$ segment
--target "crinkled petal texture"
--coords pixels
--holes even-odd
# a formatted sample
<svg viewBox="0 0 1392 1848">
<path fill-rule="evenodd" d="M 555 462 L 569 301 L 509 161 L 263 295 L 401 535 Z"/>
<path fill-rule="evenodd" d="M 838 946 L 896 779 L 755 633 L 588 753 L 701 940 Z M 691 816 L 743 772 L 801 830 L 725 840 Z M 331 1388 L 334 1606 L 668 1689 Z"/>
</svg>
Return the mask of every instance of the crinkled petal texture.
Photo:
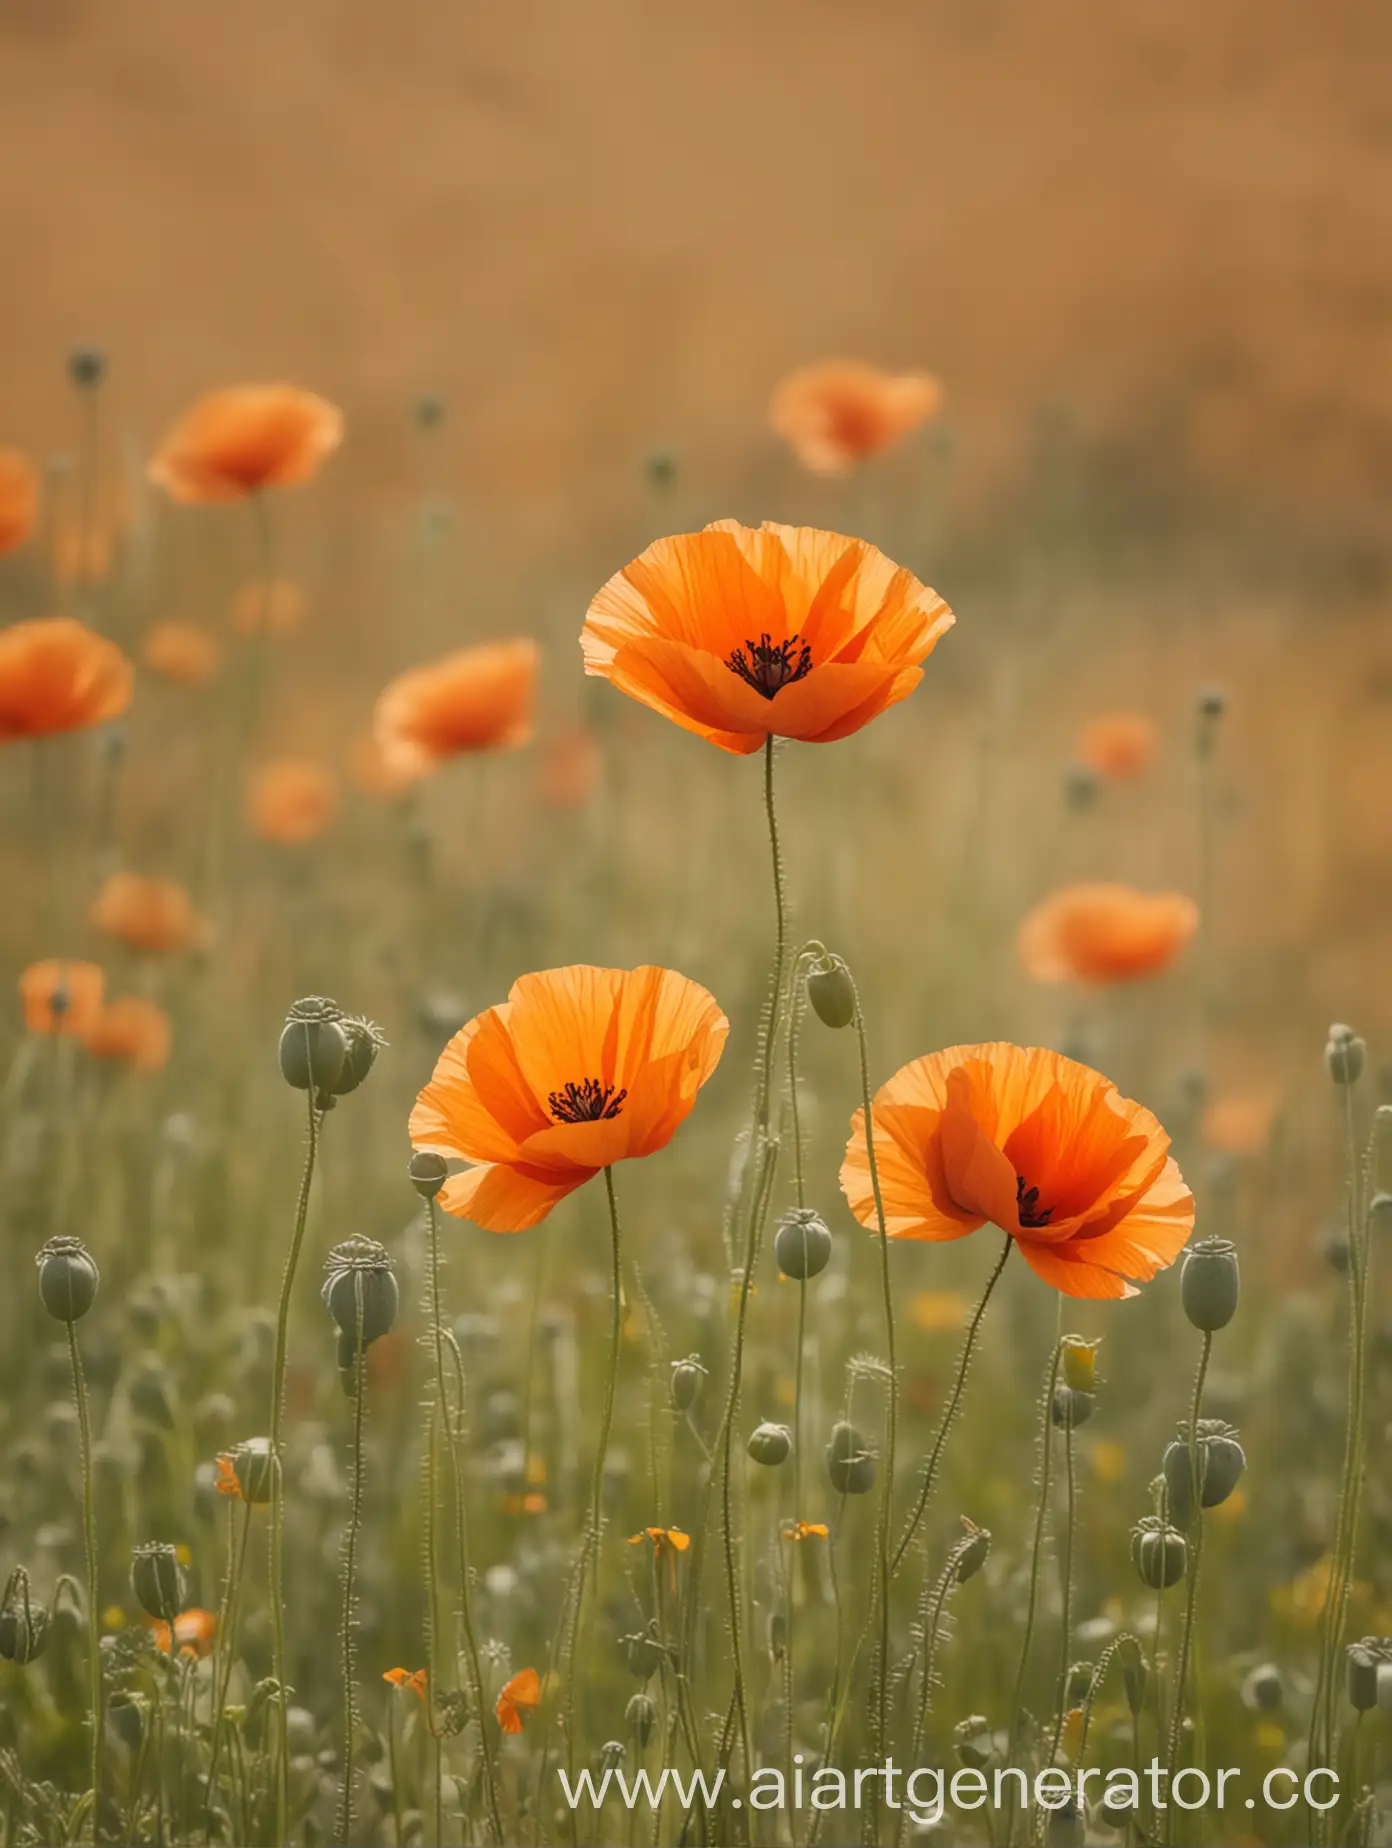
<svg viewBox="0 0 1392 1848">
<path fill-rule="evenodd" d="M 34 465 L 21 450 L 0 448 L 0 556 L 17 549 L 31 536 L 37 520 L 39 501 L 39 477 Z"/>
<path fill-rule="evenodd" d="M 374 717 L 374 735 L 386 765 L 404 776 L 422 776 L 457 754 L 516 748 L 531 738 L 539 651 L 534 640 L 522 638 L 460 650 L 436 663 L 403 674 L 380 694 Z"/>
<path fill-rule="evenodd" d="M 237 386 L 214 391 L 199 399 L 171 430 L 150 465 L 150 477 L 178 501 L 196 504 L 235 500 L 262 489 L 300 484 L 312 478 L 343 437 L 343 414 L 324 398 L 287 384 Z"/>
<path fill-rule="evenodd" d="M 508 1000 L 471 1020 L 446 1046 L 409 1119 L 412 1145 L 473 1164 L 447 1181 L 439 1200 L 446 1210 L 492 1231 L 516 1232 L 541 1222 L 559 1201 L 613 1162 L 645 1156 L 663 1148 L 688 1114 L 721 1055 L 729 1025 L 710 993 L 677 972 L 649 966 L 630 971 L 574 966 L 525 976 L 513 985 Z"/>
<path fill-rule="evenodd" d="M 830 532 L 766 523 L 757 530 L 724 520 L 698 532 L 662 538 L 607 582 L 590 606 L 581 639 L 586 673 L 606 678 L 632 697 L 729 752 L 749 755 L 771 735 L 819 743 L 845 738 L 909 694 L 922 678 L 922 663 L 955 619 L 944 600 L 866 542 Z"/>
<path fill-rule="evenodd" d="M 24 620 L 0 631 L 0 742 L 34 738 L 96 726 L 122 714 L 130 702 L 134 668 L 118 646 L 74 619 L 59 617 Z"/>
<path fill-rule="evenodd" d="M 788 441 L 803 466 L 816 473 L 834 476 L 890 446 L 938 413 L 943 398 L 939 381 L 925 374 L 891 375 L 863 363 L 838 360 L 805 368 L 784 379 L 774 393 L 770 413 L 774 429 Z"/>
<path fill-rule="evenodd" d="M 1053 982 L 1072 979 L 1097 984 L 1127 982 L 1158 974 L 1169 967 L 1197 931 L 1200 916 L 1193 900 L 1180 893 L 1149 894 L 1120 884 L 1088 884 L 1065 887 L 1045 898 L 1022 922 L 1016 943 L 1024 971 L 1035 980 Z"/>
<path fill-rule="evenodd" d="M 1149 1110 L 1123 1097 L 1105 1076 L 1051 1051 L 993 1043 L 948 1049 L 909 1064 L 892 1077 L 873 1099 L 874 1143 L 889 1238 L 944 1240 L 965 1236 L 990 1222 L 1010 1236 L 1035 1272 L 1063 1293 L 1075 1297 L 1122 1297 L 1176 1259 L 1194 1228 L 1194 1200 L 1169 1153 L 1169 1137 Z M 863 1110 L 856 1112 L 841 1176 L 842 1189 L 858 1222 L 877 1230 Z"/>
</svg>

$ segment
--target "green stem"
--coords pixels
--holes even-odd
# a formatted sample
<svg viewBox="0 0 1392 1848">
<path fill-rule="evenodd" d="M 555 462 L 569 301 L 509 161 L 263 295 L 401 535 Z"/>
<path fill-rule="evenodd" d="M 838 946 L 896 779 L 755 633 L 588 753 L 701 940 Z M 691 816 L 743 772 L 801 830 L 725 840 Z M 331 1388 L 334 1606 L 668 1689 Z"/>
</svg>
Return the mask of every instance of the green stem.
<svg viewBox="0 0 1392 1848">
<path fill-rule="evenodd" d="M 1013 1763 L 1019 1732 L 1023 1695 L 1036 1619 L 1043 1543 L 1049 1505 L 1052 1449 L 1051 1437 L 1052 1408 L 1063 1350 L 1061 1339 L 1055 1341 L 1043 1402 L 1040 1440 L 1041 1460 L 1040 1487 L 1031 1554 L 1031 1564 L 1025 1626 L 1011 1700 L 1007 1739 L 1007 1760 Z M 1006 1843 L 1013 1843 L 1015 1814 L 1012 1789 L 1006 1824 Z"/>
<path fill-rule="evenodd" d="M 923 1475 L 914 1509 L 890 1559 L 890 1576 L 896 1575 L 922 1520 L 934 1485 L 946 1442 L 956 1416 L 979 1331 L 988 1305 L 1011 1252 L 1013 1240 L 1007 1236 L 998 1259 L 970 1321 L 960 1356 L 953 1386 L 941 1418 Z"/>
<path fill-rule="evenodd" d="M 352 1841 L 354 1757 L 354 1738 L 356 1723 L 355 1678 L 355 1575 L 357 1543 L 361 1520 L 363 1492 L 363 1435 L 368 1369 L 363 1339 L 363 1285 L 361 1272 L 354 1272 L 356 1324 L 351 1500 L 344 1555 L 342 1618 L 342 1658 L 344 1681 L 344 1730 L 343 1769 L 337 1819 L 337 1835 L 345 1843 Z"/>
<path fill-rule="evenodd" d="M 271 1469 L 271 1506 L 269 1556 L 273 1669 L 279 1750 L 276 1791 L 276 1842 L 285 1841 L 289 1801 L 288 1690 L 286 1683 L 286 1650 L 283 1587 L 284 1516 L 284 1478 L 282 1449 L 289 1315 L 295 1277 L 305 1234 L 320 1131 L 320 1115 L 310 1069 L 311 1083 L 307 1091 L 308 1143 L 297 1202 L 292 1241 L 283 1274 L 277 1319 L 269 1441 Z M 305 1027 L 307 1061 L 311 1064 L 309 1026 Z"/>
<path fill-rule="evenodd" d="M 84 1546 L 85 1558 L 90 1699 L 92 1731 L 90 1769 L 92 1784 L 92 1842 L 99 1841 L 104 1737 L 100 1643 L 100 1614 L 91 1434 L 88 1398 L 74 1320 L 66 1323 L 74 1397 L 78 1417 L 82 1479 Z"/>
<path fill-rule="evenodd" d="M 1202 1351 L 1195 1378 L 1191 1404 L 1188 1437 L 1190 1468 L 1190 1503 L 1193 1537 L 1187 1577 L 1185 1611 L 1175 1675 L 1174 1701 L 1168 1737 L 1166 1768 L 1171 1779 L 1177 1766 L 1184 1722 L 1189 1662 L 1191 1653 L 1204 1530 L 1201 1500 L 1202 1484 L 1199 1471 L 1198 1428 L 1204 1386 L 1212 1348 L 1212 1332 L 1205 1329 Z"/>
<path fill-rule="evenodd" d="M 228 1576 L 222 1602 L 222 1612 L 216 1635 L 216 1651 L 213 1676 L 215 1693 L 213 1727 L 207 1785 L 210 1803 L 215 1791 L 221 1746 L 224 1735 L 226 1706 L 234 1660 L 242 1576 L 249 1540 L 252 1504 L 245 1501 L 239 1540 L 234 1542 L 230 1508 L 228 1535 Z"/>
<path fill-rule="evenodd" d="M 1064 1430 L 1066 1497 L 1062 1579 L 1061 1651 L 1055 1724 L 1048 1761 L 1052 1766 L 1057 1756 L 1067 1709 L 1067 1688 L 1071 1664 L 1073 1558 L 1076 1505 L 1076 1477 L 1073 1433 L 1074 1429 L 1070 1399 Z"/>
</svg>

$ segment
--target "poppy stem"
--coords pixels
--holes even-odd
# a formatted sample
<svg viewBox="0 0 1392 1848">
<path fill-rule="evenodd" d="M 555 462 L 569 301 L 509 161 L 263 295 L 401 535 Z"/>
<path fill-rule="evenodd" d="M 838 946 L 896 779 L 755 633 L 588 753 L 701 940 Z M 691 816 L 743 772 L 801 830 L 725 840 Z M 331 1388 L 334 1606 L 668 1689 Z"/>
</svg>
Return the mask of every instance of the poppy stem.
<svg viewBox="0 0 1392 1848">
<path fill-rule="evenodd" d="M 320 1132 L 320 1115 L 313 1083 L 307 1088 L 308 1138 L 291 1244 L 282 1279 L 274 1353 L 269 1448 L 271 1471 L 271 1495 L 269 1560 L 273 1655 L 279 1750 L 276 1792 L 276 1842 L 285 1841 L 289 1801 L 288 1689 L 286 1683 L 286 1652 L 283 1580 L 284 1524 L 284 1477 L 282 1452 L 289 1312 L 296 1273 L 305 1233 Z"/>
<path fill-rule="evenodd" d="M 1051 1766 L 1057 1757 L 1067 1710 L 1067 1692 L 1071 1665 L 1073 1558 L 1077 1493 L 1072 1402 L 1069 1397 L 1064 1428 L 1064 1446 L 1066 1501 L 1062 1573 L 1061 1647 L 1056 1716 L 1048 1762 Z"/>
<path fill-rule="evenodd" d="M 1040 1487 L 1033 1538 L 1027 1610 L 1019 1660 L 1011 1699 L 1007 1737 L 1007 1762 L 1013 1762 L 1021 1719 L 1022 1701 L 1037 1612 L 1043 1541 L 1049 1506 L 1052 1451 L 1051 1440 L 1052 1409 L 1063 1352 L 1063 1340 L 1055 1339 L 1043 1400 L 1040 1431 Z M 1005 1841 L 1008 1848 L 1014 1839 L 1014 1793 L 1012 1788 L 1007 1809 Z"/>
<path fill-rule="evenodd" d="M 225 1714 L 235 1656 L 235 1645 L 243 1570 L 249 1540 L 252 1504 L 244 1500 L 240 1537 L 233 1540 L 232 1511 L 229 1507 L 228 1540 L 228 1572 L 217 1631 L 213 1673 L 215 1694 L 212 1738 L 207 1783 L 210 1802 L 216 1790 L 216 1779 L 225 1727 Z"/>
<path fill-rule="evenodd" d="M 425 1701 L 426 1727 L 433 1745 L 434 1840 L 443 1845 L 443 1772 L 441 1739 L 435 1716 L 436 1704 L 439 1698 L 439 1668 L 441 1652 L 438 1571 L 436 1536 L 437 1502 L 437 1438 L 440 1410 L 438 1398 L 430 1404 L 424 1460 L 423 1546 L 427 1584 L 427 1678 Z"/>
<path fill-rule="evenodd" d="M 918 1497 L 911 1516 L 894 1550 L 889 1567 L 891 1577 L 897 1573 L 922 1521 L 935 1482 L 945 1445 L 959 1407 L 979 1331 L 988 1305 L 1011 1252 L 1014 1241 L 1007 1234 L 999 1257 L 974 1311 L 964 1340 L 952 1389 L 942 1415 L 922 1478 Z M 869 1122 L 867 1117 L 867 1139 L 869 1134 Z"/>
<path fill-rule="evenodd" d="M 342 1780 L 337 1816 L 337 1836 L 346 1843 L 352 1840 L 354 1759 L 354 1735 L 356 1724 L 355 1678 L 355 1574 L 358 1536 L 361 1523 L 363 1492 L 363 1433 L 368 1370 L 363 1338 L 363 1274 L 358 1270 L 353 1277 L 356 1315 L 354 1401 L 352 1444 L 352 1480 L 349 1518 L 344 1545 L 342 1624 L 342 1660 L 344 1679 L 344 1731 Z"/>
<path fill-rule="evenodd" d="M 100 1819 L 104 1734 L 100 1640 L 100 1616 L 90 1413 L 75 1319 L 67 1321 L 67 1330 L 70 1364 L 79 1431 L 82 1484 L 91 1719 L 92 1839 L 95 1844 L 100 1838 Z"/>
<path fill-rule="evenodd" d="M 1193 1541 L 1188 1564 L 1184 1618 L 1176 1664 L 1173 1707 L 1171 1713 L 1166 1758 L 1167 1788 L 1177 1767 L 1185 1715 L 1187 1684 L 1202 1554 L 1204 1530 L 1198 1430 L 1203 1391 L 1212 1348 L 1212 1330 L 1205 1330 L 1201 1355 L 1195 1377 L 1188 1431 L 1190 1475 L 1190 1501 Z"/>
</svg>

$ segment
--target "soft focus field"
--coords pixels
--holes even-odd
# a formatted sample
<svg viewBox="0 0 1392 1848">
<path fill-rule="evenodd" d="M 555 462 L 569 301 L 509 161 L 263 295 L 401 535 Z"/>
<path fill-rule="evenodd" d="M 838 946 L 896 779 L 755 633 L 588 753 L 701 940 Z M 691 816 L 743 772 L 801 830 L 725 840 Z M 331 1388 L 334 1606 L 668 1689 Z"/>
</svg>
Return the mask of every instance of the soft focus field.
<svg viewBox="0 0 1392 1848">
<path fill-rule="evenodd" d="M 552 195 L 506 225 L 466 232 L 492 255 L 452 347 L 438 305 L 457 289 L 449 186 L 385 179 L 413 199 L 431 276 L 386 301 L 393 212 L 361 178 L 392 137 L 373 130 L 422 121 L 447 134 L 446 73 L 392 63 L 358 10 L 335 63 L 258 11 L 192 159 L 241 304 L 225 323 L 191 282 L 153 302 L 181 234 L 179 189 L 145 189 L 147 161 L 103 29 L 18 6 L 6 27 L 16 101 L 68 50 L 76 73 L 44 156 L 78 225 L 49 293 L 3 310 L 0 442 L 31 455 L 39 510 L 9 550 L 0 495 L 0 1216 L 8 1287 L 0 1297 L 0 1842 L 1374 1843 L 1392 1839 L 1392 1415 L 1379 1141 L 1392 1098 L 1389 552 L 1370 510 L 1383 470 L 1385 136 L 1373 100 L 1328 125 L 1317 104 L 1375 69 L 1382 26 L 1356 6 L 1316 56 L 1291 9 L 1273 20 L 1264 61 L 1235 5 L 1183 59 L 1157 15 L 1106 40 L 1116 64 L 1055 49 L 1079 147 L 1055 140 L 1046 190 L 1076 259 L 1043 261 L 1039 309 L 974 251 L 975 230 L 903 231 L 909 181 L 857 218 L 839 307 L 807 308 L 835 233 L 819 218 L 732 286 L 730 223 L 695 209 L 703 124 L 596 225 L 594 287 Z M 713 520 L 785 521 L 861 536 L 946 597 L 956 616 L 908 699 L 834 744 L 779 744 L 773 759 L 792 951 L 815 939 L 858 984 L 872 1090 L 909 1061 L 957 1044 L 1058 1049 L 1154 1111 L 1196 1200 L 1195 1235 L 1237 1248 L 1241 1304 L 1203 1374 L 1203 1417 L 1229 1421 L 1247 1470 L 1189 1534 L 1189 1574 L 1158 1598 L 1132 1558 L 1205 1345 L 1180 1305 L 1180 1265 L 1121 1302 L 1061 1297 L 1019 1260 L 1007 1265 L 984 1321 L 922 1526 L 882 1605 L 880 1522 L 903 1532 L 1001 1242 L 878 1241 L 850 1212 L 838 1179 L 862 1083 L 855 1028 L 832 1031 L 806 1005 L 799 964 L 776 1012 L 766 1133 L 756 1119 L 775 933 L 763 772 L 584 674 L 578 637 L 592 598 L 650 542 Z M 601 1535 L 584 1547 L 610 1339 L 610 1222 L 602 1176 L 511 1237 L 439 1213 L 440 1338 L 432 1309 L 431 1220 L 408 1176 L 408 1116 L 451 1036 L 526 973 L 570 964 L 663 965 L 702 984 L 730 1023 L 728 1043 L 690 1115 L 652 1158 L 615 1167 L 623 1301 Z M 556 1770 L 721 1767 L 747 1797 L 756 1767 L 1240 1766 L 1248 1794 L 1274 1766 L 1339 1770 L 1345 1797 L 1329 1814 L 963 1811 L 933 1826 L 869 1801 L 856 1809 L 562 1804 Z M 344 407 L 345 441 L 308 482 L 223 505 L 178 505 L 148 475 L 161 433 L 207 387 L 288 374 Z M 373 707 L 395 676 L 473 644 L 532 638 L 539 664 L 528 735 L 404 776 L 384 753 Z M 287 1014 L 305 996 L 371 1019 L 387 1041 L 363 1085 L 323 1113 L 290 1302 L 284 1402 L 283 1601 L 271 1595 L 271 1511 L 248 1488 L 246 1443 L 270 1430 L 282 1274 L 296 1229 L 307 1145 L 306 1093 L 285 1083 L 276 1056 Z M 802 467 L 769 426 L 780 375 L 844 346 L 940 374 L 945 407 L 882 451 L 824 479 Z M 1124 981 L 1035 979 L 1019 946 L 1021 924 L 1059 888 L 1100 881 L 1186 895 L 1199 908 L 1193 940 Z M 972 98 L 1025 92 L 1042 52 L 945 10 L 928 35 L 889 9 L 807 28 L 808 89 L 824 101 L 855 54 L 910 90 L 934 52 Z M 109 639 L 135 664 L 119 717 L 33 738 L 5 678 L 13 625 L 62 615 Z M 556 88 L 596 196 L 628 170 L 557 75 L 564 47 L 541 53 L 495 21 L 490 56 L 466 59 L 476 160 L 525 176 L 508 138 Z M 267 44 L 280 46 L 265 147 L 290 150 L 312 90 L 356 179 L 317 220 L 323 273 L 313 282 L 273 179 L 221 153 L 218 124 L 254 112 Z M 354 1375 L 319 1291 L 330 1247 L 364 1237 L 385 1246 L 400 1290 L 397 1321 Z M 145 948 L 96 908 L 113 875 L 175 882 L 196 923 Z M 101 1269 L 91 1310 L 68 1329 L 44 1311 L 34 1256 L 54 1236 L 77 1236 Z M 831 1228 L 830 1264 L 807 1286 L 779 1276 L 773 1228 L 802 1198 Z M 1297 174 L 1330 237 L 1318 308 L 1281 245 Z M 133 1550 L 175 1549 L 184 1628 L 170 1637 L 132 1583 Z M 138 996 L 105 1035 L 61 1030 L 75 963 L 102 969 L 107 1002 Z M 1097 1341 L 1095 1392 L 1066 1420 L 1044 1419 L 1065 1336 Z M 878 1458 L 871 1493 L 840 1493 L 824 1452 L 846 1419 Z M 1146 722 L 1137 763 L 1088 767 L 1088 727 L 1115 714 Z M 839 175 L 850 200 L 908 162 L 896 129 Z M 185 24 L 150 24 L 140 67 L 178 88 Z M 1165 175 L 1166 122 L 1213 150 L 1182 185 Z M 25 1010 L 26 969 L 57 958 L 60 1013 Z M 1174 78 L 1173 116 L 1126 117 L 1126 89 Z M 1325 1059 L 1331 1021 L 1367 1041 L 1350 1086 Z M 705 331 L 663 346 L 652 329 L 699 313 L 692 278 L 709 269 Z M 962 225 L 1028 160 L 1020 124 Z M 239 248 L 286 264 L 284 293 L 250 291 Z M 91 1641 L 100 1638 L 101 1802 L 93 1803 Z M 963 1519 L 990 1531 L 986 1562 L 959 1586 Z M 762 1467 L 746 1441 L 765 1420 L 801 1441 Z M 777 124 L 749 125 L 762 82 L 737 114 L 755 172 Z M 330 183 L 302 150 L 289 200 L 325 197 Z M 41 236 L 13 171 L 2 183 L 37 260 Z M 1246 236 L 1228 242 L 1214 174 L 1227 174 Z M 575 316 L 498 254 L 509 236 Z M 1169 228 L 1143 261 L 1130 198 Z M 1328 202 L 1367 204 L 1358 235 L 1335 234 Z M 1290 171 L 1272 153 L 1293 95 Z M 569 171 L 548 142 L 532 179 Z M 110 349 L 66 348 L 90 321 Z"/>
</svg>

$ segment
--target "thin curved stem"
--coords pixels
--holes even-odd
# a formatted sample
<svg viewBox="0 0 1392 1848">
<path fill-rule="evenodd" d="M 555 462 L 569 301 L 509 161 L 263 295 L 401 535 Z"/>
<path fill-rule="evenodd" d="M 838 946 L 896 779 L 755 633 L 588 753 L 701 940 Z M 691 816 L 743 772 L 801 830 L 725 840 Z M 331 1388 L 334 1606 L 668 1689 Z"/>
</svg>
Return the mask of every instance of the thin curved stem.
<svg viewBox="0 0 1392 1848">
<path fill-rule="evenodd" d="M 1013 1762 L 1019 1729 L 1023 1695 L 1037 1614 L 1040 1571 L 1049 1502 L 1052 1451 L 1051 1440 L 1052 1407 L 1063 1352 L 1062 1341 L 1056 1339 L 1045 1390 L 1041 1422 L 1041 1459 L 1040 1488 L 1031 1555 L 1031 1566 L 1025 1626 L 1011 1701 L 1007 1735 L 1007 1758 Z M 1015 1814 L 1012 1789 L 1006 1824 L 1006 1843 L 1013 1842 Z"/>
<path fill-rule="evenodd" d="M 271 1468 L 271 1508 L 269 1552 L 273 1658 L 279 1751 L 276 1790 L 276 1842 L 285 1841 L 289 1801 L 288 1694 L 286 1683 L 286 1651 L 283 1588 L 284 1515 L 284 1477 L 282 1451 L 289 1313 L 295 1278 L 305 1234 L 320 1131 L 320 1115 L 313 1083 L 307 1090 L 308 1142 L 297 1202 L 293 1234 L 282 1281 L 276 1328 L 269 1441 Z M 306 1051 L 309 1064 L 309 1029 L 306 1024 Z"/>
<path fill-rule="evenodd" d="M 1172 1779 L 1177 1764 L 1185 1715 L 1188 1672 L 1192 1643 L 1204 1530 L 1201 1500 L 1202 1485 L 1199 1468 L 1198 1427 L 1203 1391 L 1212 1348 L 1212 1332 L 1205 1329 L 1202 1351 L 1195 1378 L 1191 1404 L 1188 1437 L 1190 1472 L 1190 1502 L 1193 1537 L 1187 1577 L 1185 1611 L 1176 1665 L 1173 1709 L 1171 1714 L 1165 1769 Z"/>
<path fill-rule="evenodd" d="M 90 1766 L 92 1785 L 92 1841 L 97 1843 L 100 1833 L 99 1811 L 101 1806 L 104 1733 L 99 1625 L 98 1576 L 90 1414 L 75 1320 L 66 1323 L 75 1404 L 78 1418 L 82 1480 L 84 1548 L 85 1557 L 90 1701 L 92 1732 Z"/>
<path fill-rule="evenodd" d="M 1066 1494 L 1062 1582 L 1061 1655 L 1058 1682 L 1056 1715 L 1048 1762 L 1051 1766 L 1057 1756 L 1067 1709 L 1067 1688 L 1071 1666 L 1073 1563 L 1077 1487 L 1073 1433 L 1074 1427 L 1070 1400 L 1064 1427 L 1064 1447 Z"/>
<path fill-rule="evenodd" d="M 936 1479 L 946 1441 L 958 1410 L 971 1360 L 984 1315 L 1010 1254 L 1014 1241 L 1007 1235 L 999 1257 L 969 1323 L 952 1388 L 943 1412 L 923 1476 L 914 1509 L 890 1559 L 890 1576 L 897 1573 L 921 1523 Z"/>
<path fill-rule="evenodd" d="M 355 1626 L 355 1566 L 363 1496 L 363 1433 L 368 1370 L 363 1339 L 363 1285 L 361 1272 L 354 1273 L 356 1327 L 351 1501 L 344 1553 L 342 1620 L 342 1656 L 344 1680 L 344 1730 L 343 1769 L 337 1819 L 337 1834 L 344 1843 L 352 1840 L 354 1754 L 354 1736 L 356 1723 L 354 1630 Z"/>
</svg>

